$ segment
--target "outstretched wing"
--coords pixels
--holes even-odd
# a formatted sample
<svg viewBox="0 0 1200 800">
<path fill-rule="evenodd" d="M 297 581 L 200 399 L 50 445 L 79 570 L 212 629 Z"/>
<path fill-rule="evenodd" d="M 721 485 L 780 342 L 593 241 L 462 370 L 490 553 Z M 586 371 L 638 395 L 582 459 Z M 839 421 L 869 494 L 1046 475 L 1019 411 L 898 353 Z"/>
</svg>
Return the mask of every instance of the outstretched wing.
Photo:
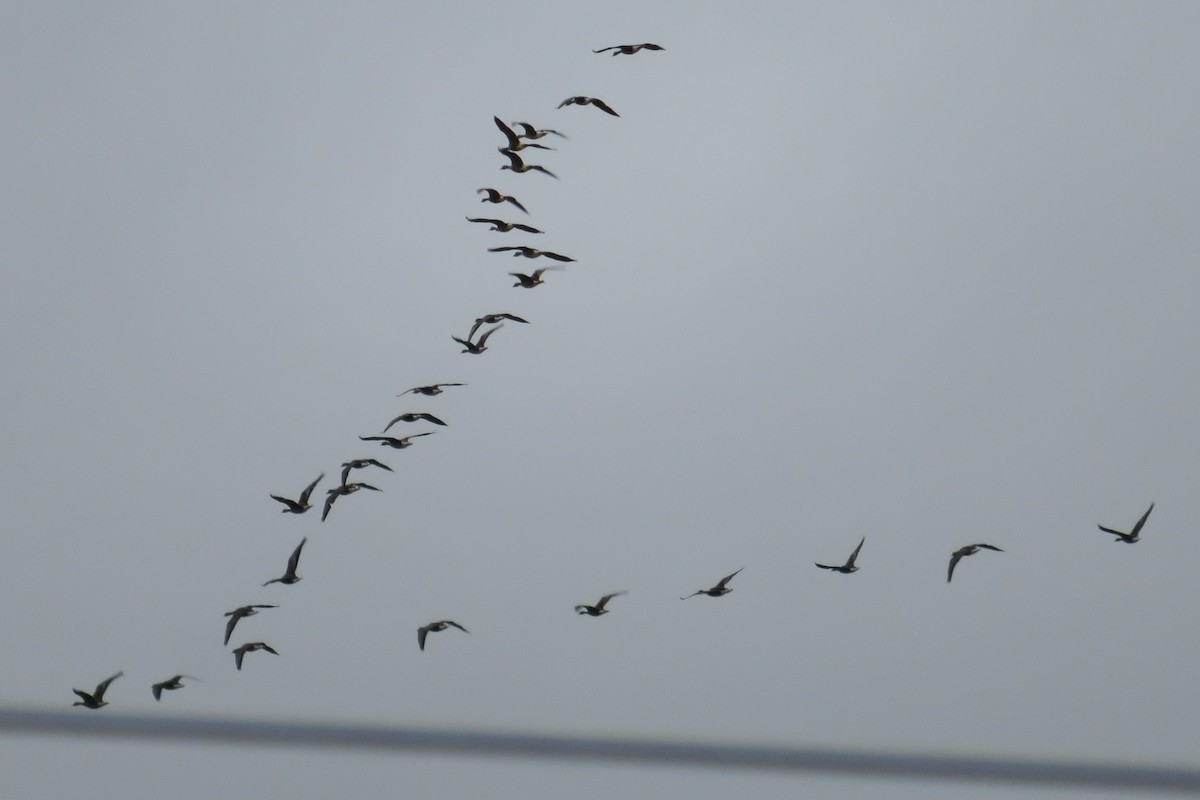
<svg viewBox="0 0 1200 800">
<path fill-rule="evenodd" d="M 591 104 L 611 115 L 619 117 L 620 115 L 603 101 L 597 98 L 591 98 Z"/>
<path fill-rule="evenodd" d="M 302 506 L 307 505 L 310 497 L 314 489 L 317 485 L 324 477 L 324 473 L 322 473 L 314 481 L 307 486 L 301 494 L 299 500 L 299 504 Z"/>
<path fill-rule="evenodd" d="M 865 541 L 865 536 L 864 536 L 846 563 L 844 567 L 853 567 Z"/>
<path fill-rule="evenodd" d="M 1148 509 L 1138 521 L 1133 528 L 1131 532 L 1131 537 L 1137 537 L 1154 507 L 1154 503 L 1152 503 Z"/>
</svg>

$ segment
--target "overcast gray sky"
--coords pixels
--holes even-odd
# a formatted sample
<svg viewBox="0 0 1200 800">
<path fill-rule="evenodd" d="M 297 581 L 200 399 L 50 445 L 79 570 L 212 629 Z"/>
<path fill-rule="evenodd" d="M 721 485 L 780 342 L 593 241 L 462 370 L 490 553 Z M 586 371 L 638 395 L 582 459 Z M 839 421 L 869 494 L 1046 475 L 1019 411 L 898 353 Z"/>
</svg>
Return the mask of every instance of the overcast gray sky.
<svg viewBox="0 0 1200 800">
<path fill-rule="evenodd" d="M 57 709 L 120 668 L 105 710 L 452 725 L 1194 763 L 1200 737 L 1195 680 L 1200 451 L 1198 341 L 1200 7 L 1192 3 L 296 3 L 114 4 L 43 2 L 0 8 L 0 325 L 5 555 L 0 564 L 3 702 Z M 453 797 L 776 796 L 799 789 L 820 797 L 1012 797 L 1007 789 L 403 757 L 8 739 L 2 785 L 8 797 Z M 359 474 L 384 491 L 343 497 L 329 516 L 283 514 L 268 494 L 294 496 L 322 471 L 318 503 L 344 460 L 377 456 L 396 471 Z M 561 177 L 504 172 L 493 115 L 557 128 L 571 136 L 529 156 Z M 403 411 L 430 411 L 450 423 L 401 452 L 359 441 Z M 514 288 L 507 273 L 540 265 L 486 247 L 529 243 L 578 258 L 533 291 Z M 250 653 L 240 674 L 222 640 L 225 612 L 248 602 L 280 605 L 241 622 L 230 645 L 264 639 L 281 654 Z M 450 340 L 490 311 L 520 314 L 473 357 Z M 262 588 L 306 535 L 300 584 Z M 1096 524 L 1126 529 L 1157 503 L 1137 546 L 1114 545 Z M 491 233 L 465 215 L 528 221 L 546 234 Z M 743 566 L 728 597 L 677 599 Z M 154 703 L 149 686 L 180 671 L 203 679 Z M 975 541 L 1003 547 L 964 560 L 947 586 L 948 554 Z M 843 560 L 865 534 L 859 573 L 841 576 L 812 566 Z M 416 627 L 448 617 L 472 631 L 437 633 L 419 653 Z M 571 607 L 621 589 L 607 617 L 576 617 Z M 478 202 L 484 185 L 517 195 L 532 213 Z M 648 40 L 667 50 L 612 58 L 591 49 Z M 557 103 L 578 93 L 603 98 L 622 116 Z M 394 395 L 416 384 L 467 382 L 434 398 Z"/>
</svg>

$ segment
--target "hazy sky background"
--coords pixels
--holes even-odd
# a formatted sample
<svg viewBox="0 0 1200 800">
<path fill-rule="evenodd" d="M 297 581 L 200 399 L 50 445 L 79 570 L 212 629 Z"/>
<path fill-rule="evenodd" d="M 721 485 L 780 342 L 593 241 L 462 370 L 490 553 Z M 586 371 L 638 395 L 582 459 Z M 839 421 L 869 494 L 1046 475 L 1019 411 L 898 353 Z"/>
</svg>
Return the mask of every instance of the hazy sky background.
<svg viewBox="0 0 1200 800">
<path fill-rule="evenodd" d="M 1200 560 L 1198 319 L 1200 226 L 1200 7 L 1192 3 L 379 3 L 258 3 L 23 3 L 0 7 L 0 324 L 5 552 L 0 564 L 2 702 L 57 709 L 120 668 L 105 710 L 397 723 L 1194 763 L 1198 747 L 1196 581 Z M 6 738 L 2 788 L 9 797 L 618 797 L 782 796 L 1011 798 L 1013 789 L 433 758 Z M 378 457 L 396 470 L 357 475 L 384 490 L 340 499 L 329 517 L 284 515 L 268 494 L 294 496 L 322 471 L 318 504 L 348 458 Z M 558 128 L 571 137 L 529 157 L 562 177 L 504 172 L 492 115 Z M 450 424 L 401 452 L 359 441 L 403 411 L 431 411 Z M 529 243 L 578 258 L 534 291 L 512 288 L 508 273 L 542 265 L 485 248 Z M 521 314 L 473 357 L 450 340 L 490 311 Z M 300 584 L 262 588 L 306 535 Z M 546 235 L 492 234 L 465 215 L 529 221 Z M 240 625 L 223 649 L 224 612 L 246 603 L 279 603 Z M 1115 545 L 1096 523 L 1126 529 L 1157 502 L 1137 546 Z M 677 600 L 744 565 L 729 597 Z M 203 679 L 154 703 L 149 685 L 181 671 Z M 518 195 L 532 215 L 478 202 L 483 185 Z M 945 583 L 950 551 L 977 541 L 1005 548 L 967 558 Z M 571 607 L 620 589 L 605 618 L 576 617 Z M 277 647 L 234 670 L 231 647 L 257 639 Z M 865 534 L 857 575 L 817 571 L 812 562 L 841 563 Z M 435 634 L 419 653 L 416 627 L 448 617 L 470 629 Z M 591 49 L 648 40 L 667 50 L 614 58 Z M 604 98 L 622 117 L 557 103 L 577 93 Z M 414 385 L 465 381 L 437 398 L 393 395 Z"/>
</svg>

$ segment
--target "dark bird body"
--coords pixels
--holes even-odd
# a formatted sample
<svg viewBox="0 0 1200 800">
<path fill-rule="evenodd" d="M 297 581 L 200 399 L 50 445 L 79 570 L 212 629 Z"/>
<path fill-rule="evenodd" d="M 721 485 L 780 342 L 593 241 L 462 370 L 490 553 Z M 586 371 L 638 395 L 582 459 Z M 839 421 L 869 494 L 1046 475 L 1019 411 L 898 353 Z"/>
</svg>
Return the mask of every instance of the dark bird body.
<svg viewBox="0 0 1200 800">
<path fill-rule="evenodd" d="M 286 571 L 284 575 L 278 578 L 270 580 L 263 584 L 264 587 L 277 582 L 290 585 L 295 583 L 302 579 L 296 573 L 301 552 L 308 538 L 304 537 L 301 542 L 293 552 L 289 558 Z"/>
<path fill-rule="evenodd" d="M 429 624 L 418 629 L 418 637 L 419 649 L 423 651 L 425 648 L 426 635 L 430 633 L 443 631 L 449 627 L 454 627 L 466 633 L 470 633 L 465 628 L 456 622 L 451 620 L 441 620 Z"/>
<path fill-rule="evenodd" d="M 504 326 L 503 323 L 488 330 L 480 337 L 478 341 L 472 342 L 470 336 L 466 340 L 453 336 L 452 339 L 464 347 L 462 353 L 480 354 L 487 349 L 487 341 L 490 336 Z"/>
<path fill-rule="evenodd" d="M 341 484 L 346 485 L 351 470 L 364 468 L 370 466 L 375 466 L 388 471 L 394 471 L 389 466 L 375 459 L 357 459 L 342 463 Z"/>
<path fill-rule="evenodd" d="M 698 590 L 692 594 L 680 598 L 682 601 L 701 594 L 713 597 L 719 597 L 734 591 L 726 585 L 729 581 L 744 569 L 744 567 L 725 577 L 714 586 L 710 588 Z"/>
<path fill-rule="evenodd" d="M 510 320 L 518 323 L 529 324 L 527 320 L 509 313 L 495 313 L 491 314 L 487 314 L 476 319 L 466 339 L 471 340 L 478 329 L 485 324 L 494 324 L 501 323 L 506 320 Z"/>
<path fill-rule="evenodd" d="M 522 273 L 508 273 L 517 279 L 517 283 L 513 284 L 514 287 L 519 286 L 523 288 L 534 288 L 544 282 L 542 276 L 547 271 L 561 269 L 561 267 L 546 267 L 535 270 L 530 276 Z"/>
<path fill-rule="evenodd" d="M 244 657 L 246 653 L 262 650 L 278 656 L 278 652 L 264 642 L 250 642 L 242 645 L 233 651 L 237 670 L 241 670 Z"/>
<path fill-rule="evenodd" d="M 386 433 L 392 426 L 398 422 L 413 422 L 423 420 L 441 426 L 446 426 L 446 423 L 432 414 L 425 412 L 406 412 L 394 418 L 385 428 L 383 432 Z"/>
<path fill-rule="evenodd" d="M 563 101 L 556 107 L 560 109 L 569 105 L 592 105 L 605 112 L 611 115 L 619 117 L 620 115 L 603 101 L 597 98 L 593 98 L 584 96 L 574 96 Z"/>
<path fill-rule="evenodd" d="M 982 543 L 965 546 L 953 552 L 949 563 L 948 570 L 947 581 L 950 582 L 956 565 L 963 557 L 972 555 L 976 553 L 981 549 L 985 549 L 999 552 L 1003 552 L 1000 548 L 987 544 Z"/>
<path fill-rule="evenodd" d="M 532 226 L 519 223 L 514 223 L 492 218 L 472 218 L 468 217 L 467 221 L 474 223 L 486 223 L 492 225 L 491 231 L 506 233 L 515 230 L 513 229 L 534 234 L 541 234 L 545 232 Z"/>
<path fill-rule="evenodd" d="M 1130 532 L 1126 533 L 1100 525 L 1098 525 L 1099 529 L 1107 533 L 1112 534 L 1119 537 L 1113 541 L 1118 541 L 1126 543 L 1135 543 L 1140 540 L 1140 533 L 1150 514 L 1154 507 L 1154 503 L 1152 503 Z"/>
<path fill-rule="evenodd" d="M 503 148 L 499 148 L 499 152 L 503 154 L 510 160 L 510 164 L 501 166 L 500 169 L 507 170 L 522 174 L 532 171 L 541 172 L 548 175 L 553 178 L 558 179 L 557 175 L 544 167 L 539 165 L 527 164 L 518 153 L 510 149 Z"/>
<path fill-rule="evenodd" d="M 562 262 L 575 262 L 575 259 L 550 251 L 546 251 L 528 246 L 502 246 L 496 247 L 488 248 L 489 252 L 501 252 L 512 251 L 514 257 L 520 256 L 532 259 L 533 258 L 543 257 Z"/>
<path fill-rule="evenodd" d="M 501 149 L 515 152 L 528 148 L 533 148 L 547 150 L 555 149 L 532 141 L 524 141 L 507 125 L 497 117 L 493 117 L 494 121 L 499 130 L 504 134 L 508 141 L 507 145 Z"/>
<path fill-rule="evenodd" d="M 229 619 L 226 625 L 224 640 L 224 644 L 227 646 L 232 633 L 237 624 L 241 619 L 258 614 L 258 609 L 271 608 L 279 607 L 271 604 L 256 604 L 243 606 L 225 614 Z"/>
<path fill-rule="evenodd" d="M 654 51 L 661 51 L 666 49 L 661 46 L 651 43 L 637 44 L 623 45 L 608 47 L 592 51 L 597 54 L 612 51 L 612 55 L 616 56 L 620 54 L 634 54 L 644 49 Z"/>
<path fill-rule="evenodd" d="M 185 675 L 176 675 L 166 681 L 158 683 L 152 684 L 152 692 L 156 701 L 161 701 L 161 692 L 165 690 L 171 691 L 183 688 L 182 680 L 185 678 L 193 680 L 199 680 L 191 676 Z"/>
<path fill-rule="evenodd" d="M 577 614 L 584 615 L 584 614 L 595 617 L 608 613 L 606 606 L 609 601 L 617 596 L 628 594 L 625 590 L 603 596 L 594 606 L 588 605 L 576 605 L 574 608 Z"/>
<path fill-rule="evenodd" d="M 507 202 L 513 205 L 527 214 L 529 213 L 525 207 L 517 200 L 511 196 L 502 194 L 497 190 L 493 188 L 479 188 L 476 193 L 486 193 L 487 197 L 481 198 L 481 202 L 502 203 Z"/>
<path fill-rule="evenodd" d="M 440 383 L 426 386 L 414 387 L 397 395 L 399 397 L 410 392 L 427 396 L 435 396 L 444 392 L 442 387 L 455 386 L 464 386 L 464 383 Z"/>
<path fill-rule="evenodd" d="M 73 706 L 82 706 L 91 709 L 97 709 L 108 704 L 103 698 L 110 684 L 115 680 L 123 675 L 123 671 L 118 672 L 98 684 L 93 692 L 89 693 L 76 689 L 71 690 L 81 699 L 73 703 Z"/>
<path fill-rule="evenodd" d="M 338 497 L 349 495 L 363 489 L 374 491 L 382 491 L 372 485 L 360 482 L 343 484 L 330 490 L 328 489 L 322 516 L 324 522 L 330 512 L 332 506 Z"/>
<path fill-rule="evenodd" d="M 817 563 L 815 565 L 821 568 L 838 572 L 845 574 L 849 574 L 859 570 L 855 563 L 865 541 L 865 535 L 844 565 L 836 566 Z"/>
<path fill-rule="evenodd" d="M 324 472 L 321 475 L 304 489 L 298 500 L 294 501 L 280 496 L 270 495 L 271 498 L 281 503 L 285 504 L 288 508 L 282 509 L 282 513 L 293 513 L 298 514 L 303 513 L 308 510 L 311 506 L 309 499 L 315 487 L 324 478 Z"/>
<path fill-rule="evenodd" d="M 404 449 L 412 445 L 411 439 L 423 436 L 432 435 L 433 431 L 429 431 L 398 438 L 387 436 L 359 436 L 359 439 L 365 441 L 376 441 L 380 442 L 382 446 L 387 446 L 396 449 Z M 376 488 L 365 484 L 348 484 L 362 488 L 374 489 Z M 327 499 L 327 503 L 332 502 Z"/>
</svg>

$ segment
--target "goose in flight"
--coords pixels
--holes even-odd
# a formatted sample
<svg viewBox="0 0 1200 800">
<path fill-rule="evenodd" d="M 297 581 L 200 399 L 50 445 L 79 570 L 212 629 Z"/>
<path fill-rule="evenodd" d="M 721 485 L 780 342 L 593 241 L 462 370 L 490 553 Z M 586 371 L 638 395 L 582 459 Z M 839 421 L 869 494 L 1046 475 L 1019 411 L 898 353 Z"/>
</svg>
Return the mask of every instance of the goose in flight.
<svg viewBox="0 0 1200 800">
<path fill-rule="evenodd" d="M 563 101 L 556 107 L 559 109 L 569 105 L 592 105 L 605 112 L 611 115 L 619 117 L 620 115 L 603 101 L 597 98 L 582 96 L 574 96 Z"/>
<path fill-rule="evenodd" d="M 456 628 L 466 633 L 470 633 L 463 626 L 452 620 L 442 620 L 433 622 L 418 629 L 418 641 L 420 650 L 424 651 L 427 634 L 433 632 L 439 632 L 451 627 Z"/>
<path fill-rule="evenodd" d="M 603 48 L 598 50 L 592 50 L 597 54 L 613 50 L 612 55 L 616 56 L 620 54 L 634 54 L 644 49 L 655 51 L 662 51 L 666 49 L 659 45 L 652 43 L 645 43 L 641 44 L 622 45 Z"/>
<path fill-rule="evenodd" d="M 278 655 L 277 651 L 264 642 L 248 642 L 235 649 L 233 652 L 237 669 L 239 672 L 242 668 L 243 659 L 246 653 L 262 650 L 273 654 Z"/>
<path fill-rule="evenodd" d="M 553 178 L 558 179 L 557 175 L 544 167 L 539 165 L 526 164 L 518 153 L 506 148 L 499 148 L 499 152 L 505 155 L 510 161 L 510 165 L 502 165 L 499 169 L 508 170 L 522 174 L 531 171 L 537 171 L 548 175 Z"/>
<path fill-rule="evenodd" d="M 543 257 L 562 262 L 576 262 L 573 258 L 550 251 L 541 250 L 530 246 L 502 246 L 496 247 L 488 248 L 489 252 L 498 252 L 513 251 L 513 257 L 523 256 L 530 259 L 539 257 Z"/>
<path fill-rule="evenodd" d="M 93 692 L 89 693 L 73 688 L 72 691 L 81 699 L 71 704 L 74 706 L 82 706 L 91 709 L 97 709 L 108 704 L 104 699 L 105 693 L 112 682 L 123 675 L 123 671 L 118 672 L 98 684 Z"/>
<path fill-rule="evenodd" d="M 490 336 L 504 326 L 503 322 L 495 327 L 491 328 L 483 334 L 477 342 L 470 341 L 470 336 L 466 341 L 452 335 L 452 339 L 462 345 L 465 348 L 460 352 L 475 354 L 480 354 L 487 349 L 487 341 Z"/>
<path fill-rule="evenodd" d="M 323 473 L 305 488 L 300 495 L 299 499 L 294 501 L 284 497 L 275 495 L 270 495 L 271 498 L 287 506 L 286 508 L 282 509 L 282 513 L 290 513 L 301 514 L 308 510 L 311 506 L 309 499 L 315 487 L 325 477 Z"/>
<path fill-rule="evenodd" d="M 981 543 L 965 546 L 953 552 L 949 564 L 947 581 L 950 582 L 956 565 L 963 557 L 972 555 L 976 553 L 981 549 L 985 549 L 999 552 L 1003 552 L 1000 548 L 987 544 Z"/>
<path fill-rule="evenodd" d="M 362 489 L 366 489 L 374 491 L 381 491 L 380 489 L 365 483 L 358 482 L 354 483 L 344 484 L 327 491 L 327 495 L 324 506 L 322 518 L 324 522 L 330 512 L 332 506 L 338 497 L 352 494 Z"/>
<path fill-rule="evenodd" d="M 246 617 L 256 615 L 259 609 L 272 608 L 278 607 L 277 605 L 267 604 L 255 604 L 240 607 L 230 612 L 226 612 L 224 615 L 230 618 L 227 622 L 225 632 L 224 641 L 224 645 L 228 646 L 228 642 L 235 627 L 240 620 Z"/>
<path fill-rule="evenodd" d="M 627 594 L 626 590 L 603 596 L 594 606 L 588 605 L 576 605 L 574 608 L 577 614 L 584 615 L 584 614 L 595 617 L 608 613 L 606 606 L 609 601 L 617 596 Z"/>
<path fill-rule="evenodd" d="M 510 232 L 515 229 L 525 232 L 536 234 L 541 234 L 545 232 L 532 226 L 518 223 L 507 222 L 502 220 L 489 218 L 472 218 L 468 217 L 467 221 L 474 223 L 487 223 L 492 225 L 491 231 L 500 232 Z"/>
<path fill-rule="evenodd" d="M 1113 541 L 1118 541 L 1128 543 L 1135 543 L 1140 540 L 1140 532 L 1150 514 L 1154 507 L 1154 502 L 1151 505 L 1134 526 L 1132 530 L 1128 533 L 1121 532 L 1098 524 L 1099 529 L 1107 533 L 1112 534 L 1119 537 Z"/>
<path fill-rule="evenodd" d="M 342 464 L 341 484 L 346 485 L 351 470 L 364 468 L 370 466 L 375 466 L 383 469 L 387 471 L 394 471 L 390 467 L 375 459 L 356 459 Z"/>
<path fill-rule="evenodd" d="M 289 585 L 300 582 L 300 576 L 296 574 L 296 567 L 300 566 L 300 551 L 304 549 L 304 543 L 308 541 L 308 537 L 306 535 L 296 547 L 288 561 L 287 566 L 287 572 L 283 573 L 280 577 L 271 579 L 262 585 L 269 586 L 273 583 L 281 583 Z M 329 501 L 325 500 L 325 510 L 329 511 Z"/>
<path fill-rule="evenodd" d="M 509 320 L 520 323 L 529 324 L 527 320 L 509 313 L 496 313 L 492 314 L 487 314 L 476 319 L 467 337 L 468 340 L 472 339 L 476 331 L 484 324 L 494 324 Z"/>
<path fill-rule="evenodd" d="M 539 129 L 527 122 L 512 122 L 513 126 L 521 127 L 523 131 L 519 136 L 524 139 L 536 140 L 552 134 L 565 139 L 570 138 L 557 130 L 546 128 Z"/>
<path fill-rule="evenodd" d="M 836 566 L 816 563 L 816 566 L 825 569 L 847 574 L 853 573 L 859 569 L 855 563 L 861 549 L 865 540 L 865 535 L 844 565 Z"/>
<path fill-rule="evenodd" d="M 360 440 L 367 441 L 379 441 L 382 446 L 387 446 L 397 449 L 403 449 L 412 445 L 411 439 L 422 436 L 431 435 L 434 431 L 429 431 L 398 438 L 387 436 L 359 436 Z M 365 484 L 349 484 L 352 486 L 375 489 Z"/>
<path fill-rule="evenodd" d="M 518 282 L 513 284 L 513 287 L 534 288 L 544 282 L 542 276 L 546 271 L 555 270 L 561 270 L 561 267 L 544 267 L 536 270 L 530 275 L 519 273 L 509 273 L 509 275 L 517 278 Z"/>
<path fill-rule="evenodd" d="M 532 141 L 524 141 L 507 125 L 500 118 L 493 116 L 494 121 L 499 130 L 505 135 L 508 140 L 508 144 L 502 150 L 507 150 L 515 152 L 527 148 L 533 148 L 547 150 L 553 150 L 555 149 Z"/>
<path fill-rule="evenodd" d="M 692 594 L 679 598 L 685 600 L 701 594 L 713 597 L 719 597 L 734 591 L 727 586 L 729 581 L 744 569 L 744 567 L 721 579 L 715 586 L 708 589 L 704 589 L 698 590 Z"/>
<path fill-rule="evenodd" d="M 481 198 L 481 202 L 502 203 L 507 202 L 513 205 L 527 214 L 529 213 L 525 207 L 515 198 L 509 195 L 505 195 L 493 188 L 479 188 L 476 193 L 486 193 L 487 197 Z"/>
<path fill-rule="evenodd" d="M 444 392 L 442 387 L 455 386 L 463 386 L 468 384 L 460 383 L 441 383 L 437 384 L 414 387 L 396 395 L 398 397 L 410 392 L 427 396 L 435 396 Z"/>
<path fill-rule="evenodd" d="M 439 426 L 445 426 L 448 424 L 435 416 L 426 412 L 406 412 L 394 418 L 385 428 L 383 432 L 384 433 L 398 422 L 413 422 L 423 420 Z"/>
<path fill-rule="evenodd" d="M 161 701 L 161 692 L 165 690 L 171 691 L 183 688 L 182 680 L 186 678 L 192 680 L 199 680 L 193 676 L 183 675 L 176 675 L 166 681 L 160 682 L 152 685 L 152 692 L 156 701 Z"/>
</svg>

